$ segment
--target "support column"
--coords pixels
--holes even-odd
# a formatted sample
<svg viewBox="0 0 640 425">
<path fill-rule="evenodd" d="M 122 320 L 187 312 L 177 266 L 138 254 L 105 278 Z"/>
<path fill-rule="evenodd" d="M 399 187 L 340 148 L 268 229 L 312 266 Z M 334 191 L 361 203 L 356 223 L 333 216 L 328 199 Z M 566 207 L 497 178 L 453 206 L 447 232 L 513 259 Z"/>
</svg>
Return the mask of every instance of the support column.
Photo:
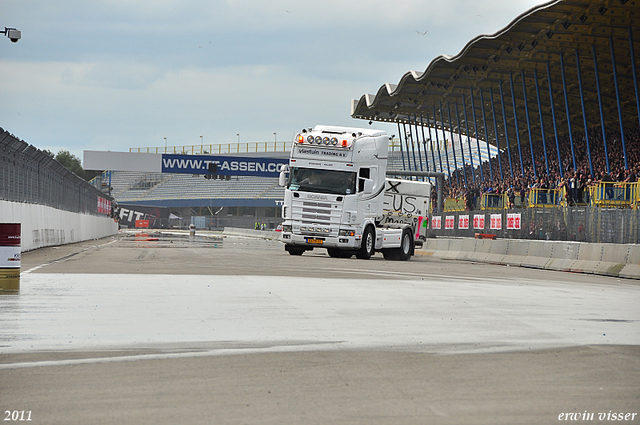
<svg viewBox="0 0 640 425">
<path fill-rule="evenodd" d="M 420 171 L 423 171 L 423 167 L 422 158 L 420 150 L 420 139 L 418 129 L 417 118 L 416 114 L 414 114 L 414 118 L 415 134 L 416 134 L 415 138 L 417 142 L 418 160 Z"/>
<path fill-rule="evenodd" d="M 477 129 L 477 123 L 475 109 L 475 103 L 473 93 L 473 88 L 470 87 L 470 98 L 472 105 L 472 115 L 474 123 L 474 133 L 477 145 L 477 149 L 479 157 L 478 158 L 479 162 L 480 176 L 481 181 L 484 181 L 483 170 L 483 164 L 481 151 L 479 141 L 479 137 Z M 490 155 L 489 158 L 490 161 Z"/>
<path fill-rule="evenodd" d="M 402 132 L 400 128 L 400 123 L 398 120 L 397 124 L 398 130 L 398 134 L 400 145 L 400 150 L 402 159 L 403 169 L 404 170 L 406 170 L 407 169 L 405 163 L 404 152 L 402 144 Z"/>
<path fill-rule="evenodd" d="M 513 82 L 512 72 L 510 70 L 509 74 L 510 80 L 510 86 L 512 99 L 512 103 L 514 118 L 514 123 L 518 148 L 519 157 L 521 166 L 521 173 L 523 178 L 525 175 L 521 147 L 521 143 L 517 116 L 517 112 Z"/>
<path fill-rule="evenodd" d="M 411 152 L 409 148 L 409 140 L 411 137 L 410 132 L 407 132 L 406 125 L 403 121 L 402 126 L 402 128 L 405 139 L 406 150 L 407 154 L 408 169 L 411 170 L 416 171 L 415 166 L 412 170 L 411 163 Z M 413 157 L 414 167 L 415 165 L 415 151 Z"/>
<path fill-rule="evenodd" d="M 496 146 L 498 150 L 498 162 L 500 174 L 500 179 L 504 181 L 504 178 L 501 163 L 501 154 L 499 142 L 499 135 L 497 125 L 497 121 L 495 111 L 494 98 L 493 94 L 492 87 L 490 87 L 490 92 L 492 111 L 494 126 L 494 130 L 496 141 Z"/>
<path fill-rule="evenodd" d="M 537 102 L 540 122 L 541 128 L 541 133 L 543 145 L 544 154 L 546 171 L 547 176 L 551 175 L 550 174 L 549 164 L 548 160 L 546 144 L 546 139 L 541 104 L 537 71 L 534 67 L 534 76 L 536 92 Z"/>
<path fill-rule="evenodd" d="M 500 79 L 499 84 L 502 110 L 503 118 L 503 122 L 506 141 L 508 155 L 510 170 L 511 177 L 514 178 L 513 168 L 512 163 L 512 158 L 510 152 L 510 145 L 508 133 L 508 129 L 507 125 L 505 108 L 504 101 L 504 96 L 502 86 L 502 82 Z"/>
<path fill-rule="evenodd" d="M 590 174 L 593 179 L 594 173 L 592 163 L 590 148 L 588 130 L 588 124 L 585 105 L 583 89 L 582 84 L 580 64 L 579 57 L 579 53 L 577 49 L 575 50 L 576 60 L 576 64 L 580 93 L 581 104 L 585 134 L 584 136 L 585 138 L 590 170 Z"/>
<path fill-rule="evenodd" d="M 567 121 L 568 125 L 568 131 L 572 156 L 573 164 L 573 169 L 575 173 L 577 170 L 572 132 L 571 124 L 570 111 L 568 99 L 568 93 L 566 83 L 565 69 L 564 66 L 563 54 L 561 52 L 560 56 L 561 74 L 562 74 L 563 88 L 565 101 Z"/>
<path fill-rule="evenodd" d="M 440 160 L 441 172 L 442 170 L 442 164 L 441 159 L 440 144 L 438 139 L 438 135 L 436 115 L 435 106 L 433 106 L 434 118 L 434 128 L 436 136 L 436 140 L 438 145 Z M 447 171 L 449 186 L 451 186 L 451 174 L 449 165 L 448 154 L 445 146 L 445 154 L 447 166 Z M 444 128 L 442 114 L 442 107 L 440 103 L 441 126 L 442 127 L 443 135 L 444 137 Z M 443 142 L 446 142 L 446 138 L 443 138 Z"/>
<path fill-rule="evenodd" d="M 434 172 L 436 168 L 435 153 L 434 155 L 433 142 L 433 137 L 431 133 L 431 125 L 430 127 L 428 112 L 425 110 L 427 121 L 427 127 L 429 130 L 429 135 L 430 147 L 432 155 L 433 164 Z M 443 172 L 441 159 L 439 147 L 438 146 L 439 160 L 440 168 L 440 172 Z M 435 113 L 434 115 L 434 129 L 436 125 L 435 118 Z M 437 132 L 436 135 L 437 137 Z"/>
<path fill-rule="evenodd" d="M 459 185 L 460 184 L 459 177 L 459 175 L 457 163 L 457 156 L 455 152 L 454 135 L 453 131 L 453 127 L 451 117 L 450 105 L 447 101 L 448 115 L 449 131 L 451 138 L 452 153 L 454 162 L 454 172 L 456 177 L 456 181 Z"/>
<path fill-rule="evenodd" d="M 431 171 L 429 166 L 428 163 L 428 156 L 426 146 L 427 142 L 424 130 L 424 121 L 422 113 L 421 114 L 420 118 L 421 118 L 420 124 L 422 136 L 423 144 L 423 148 L 425 155 L 425 163 L 426 169 L 427 171 Z M 433 157 L 433 151 L 431 151 L 433 160 L 433 171 L 435 171 L 435 160 Z"/>
<path fill-rule="evenodd" d="M 636 98 L 636 104 L 638 113 L 639 125 L 640 123 L 640 100 L 638 84 L 636 76 L 636 69 L 634 49 L 633 42 L 633 36 L 632 27 L 630 26 L 628 30 L 629 34 L 629 46 L 632 69 L 632 79 L 633 79 Z"/>
<path fill-rule="evenodd" d="M 537 170 L 534 153 L 530 120 L 527 95 L 526 91 L 526 87 L 524 69 L 521 72 L 523 91 L 523 97 L 525 109 L 525 113 L 529 138 L 530 144 L 530 150 L 534 175 L 537 179 Z"/>
<path fill-rule="evenodd" d="M 486 117 L 484 105 L 483 92 L 482 88 L 480 88 L 481 107 L 482 113 L 483 122 L 484 126 L 485 140 L 488 156 L 489 172 L 490 176 L 490 180 L 493 181 L 493 174 L 492 169 L 490 145 L 489 141 Z M 499 158 L 499 151 L 498 156 Z"/>
<path fill-rule="evenodd" d="M 549 89 L 550 103 L 552 115 L 552 119 L 556 144 L 557 153 L 559 164 L 559 168 L 561 177 L 564 177 L 564 172 L 560 149 L 559 144 L 559 138 L 557 128 L 557 123 L 555 111 L 553 93 L 551 76 L 549 63 L 548 60 L 546 64 L 548 83 Z"/>
<path fill-rule="evenodd" d="M 468 118 L 467 114 L 466 103 L 464 93 L 462 96 L 462 100 L 464 113 L 465 127 L 468 145 L 471 166 L 472 178 L 472 182 L 475 183 L 475 173 L 473 157 L 471 146 L 471 143 L 469 135 Z"/>
<path fill-rule="evenodd" d="M 604 112 L 602 102 L 602 98 L 599 77 L 597 58 L 596 54 L 595 45 L 592 45 L 592 53 L 594 65 L 596 85 L 597 92 L 598 98 L 601 128 L 603 140 L 605 156 L 606 164 L 606 172 L 610 174 L 610 168 L 608 154 L 608 150 L 606 132 L 605 127 Z"/>
<path fill-rule="evenodd" d="M 613 72 L 615 87 L 616 96 L 618 111 L 623 151 L 625 167 L 626 170 L 628 170 L 628 164 L 626 150 L 626 144 L 625 140 L 623 119 L 619 89 L 616 66 L 614 50 L 613 38 L 610 36 L 610 48 L 612 60 Z"/>
<path fill-rule="evenodd" d="M 465 157 L 463 148 L 463 144 L 461 130 L 457 101 L 456 100 L 455 107 L 455 112 L 457 120 L 458 132 L 460 145 L 461 149 L 462 163 L 463 174 L 464 178 L 465 188 L 468 187 L 468 181 L 466 173 Z"/>
</svg>

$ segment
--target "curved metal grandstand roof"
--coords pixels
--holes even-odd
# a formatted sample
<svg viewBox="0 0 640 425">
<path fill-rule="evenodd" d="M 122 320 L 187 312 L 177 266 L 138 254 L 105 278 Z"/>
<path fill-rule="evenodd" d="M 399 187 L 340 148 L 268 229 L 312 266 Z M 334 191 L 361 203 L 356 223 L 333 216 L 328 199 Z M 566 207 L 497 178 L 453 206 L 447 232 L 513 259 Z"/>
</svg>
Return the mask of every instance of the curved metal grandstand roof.
<svg viewBox="0 0 640 425">
<path fill-rule="evenodd" d="M 528 126 L 535 143 L 541 137 L 541 121 L 546 134 L 554 133 L 553 112 L 556 119 L 557 135 L 568 133 L 567 108 L 573 132 L 601 125 L 601 114 L 607 129 L 620 131 L 620 120 L 625 126 L 638 125 L 638 103 L 634 62 L 638 63 L 637 51 L 640 47 L 640 0 L 554 0 L 529 10 L 516 18 L 507 27 L 492 35 L 482 35 L 472 39 L 456 57 L 441 55 L 434 59 L 423 72 L 408 71 L 397 84 L 384 84 L 375 95 L 367 94 L 352 102 L 351 117 L 367 120 L 432 125 L 456 131 L 459 123 L 462 133 L 473 136 L 477 127 L 479 137 L 495 144 L 495 126 L 502 146 L 505 140 L 505 122 L 510 144 L 515 144 L 516 124 L 520 135 L 528 142 Z M 449 106 L 453 118 L 448 117 Z M 583 119 L 583 106 L 587 125 Z"/>
</svg>

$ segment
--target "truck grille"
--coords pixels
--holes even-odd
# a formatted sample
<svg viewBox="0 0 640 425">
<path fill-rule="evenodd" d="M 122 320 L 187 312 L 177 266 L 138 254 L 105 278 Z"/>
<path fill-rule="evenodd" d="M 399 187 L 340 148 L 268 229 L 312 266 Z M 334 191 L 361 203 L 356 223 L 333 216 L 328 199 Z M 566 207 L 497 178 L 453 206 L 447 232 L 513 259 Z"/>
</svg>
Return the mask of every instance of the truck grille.
<svg viewBox="0 0 640 425">
<path fill-rule="evenodd" d="M 301 223 L 302 224 L 338 225 L 340 222 L 342 211 L 338 204 L 334 206 L 332 203 L 323 202 L 299 201 L 294 200 L 292 206 L 292 219 Z"/>
</svg>

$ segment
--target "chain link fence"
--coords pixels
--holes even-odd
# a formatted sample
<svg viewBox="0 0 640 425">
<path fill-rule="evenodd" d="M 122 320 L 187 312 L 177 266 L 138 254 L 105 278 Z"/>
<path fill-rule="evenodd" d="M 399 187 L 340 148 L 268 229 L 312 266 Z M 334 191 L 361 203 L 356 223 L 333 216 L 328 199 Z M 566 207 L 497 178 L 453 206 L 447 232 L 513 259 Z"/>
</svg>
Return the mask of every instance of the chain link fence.
<svg viewBox="0 0 640 425">
<path fill-rule="evenodd" d="M 113 198 L 105 194 L 64 167 L 50 156 L 37 148 L 22 141 L 0 128 L 0 199 L 8 201 L 39 204 L 70 212 L 97 215 L 110 215 Z"/>
<path fill-rule="evenodd" d="M 596 207 L 561 207 L 556 208 L 530 208 L 489 211 L 482 210 L 470 211 L 453 211 L 431 216 L 427 237 L 477 237 L 487 237 L 494 236 L 499 238 L 567 241 L 602 243 L 640 244 L 640 210 L 630 209 L 608 209 Z"/>
</svg>

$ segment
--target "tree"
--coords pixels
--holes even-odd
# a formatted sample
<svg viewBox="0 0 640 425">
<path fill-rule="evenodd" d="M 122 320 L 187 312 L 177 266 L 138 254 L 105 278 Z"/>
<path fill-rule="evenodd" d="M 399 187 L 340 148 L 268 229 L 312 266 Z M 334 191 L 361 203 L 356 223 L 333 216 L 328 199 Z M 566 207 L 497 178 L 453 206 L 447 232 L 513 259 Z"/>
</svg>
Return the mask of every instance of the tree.
<svg viewBox="0 0 640 425">
<path fill-rule="evenodd" d="M 66 168 L 85 180 L 88 181 L 94 178 L 98 174 L 94 171 L 87 171 L 82 168 L 80 159 L 76 156 L 65 150 L 60 150 L 55 157 L 58 162 Z"/>
</svg>

